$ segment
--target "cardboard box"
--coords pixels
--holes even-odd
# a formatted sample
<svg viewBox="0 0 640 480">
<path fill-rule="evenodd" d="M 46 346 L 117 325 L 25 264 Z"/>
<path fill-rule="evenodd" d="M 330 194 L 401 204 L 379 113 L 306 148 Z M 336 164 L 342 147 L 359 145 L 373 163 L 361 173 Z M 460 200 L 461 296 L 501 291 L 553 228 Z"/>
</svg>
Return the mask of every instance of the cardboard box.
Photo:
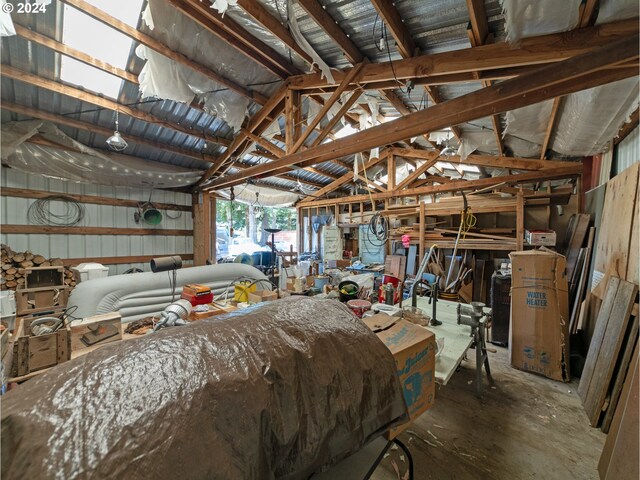
<svg viewBox="0 0 640 480">
<path fill-rule="evenodd" d="M 275 291 L 262 290 L 258 290 L 249 294 L 248 299 L 249 303 L 258 303 L 262 302 L 271 301 L 277 299 L 277 292 Z"/>
<path fill-rule="evenodd" d="M 547 251 L 532 250 L 511 253 L 512 273 L 509 354 L 511 365 L 521 370 L 537 373 L 559 381 L 570 381 L 569 354 L 569 338 L 568 325 L 569 321 L 568 288 L 565 268 L 566 264 L 565 256 Z"/>
<path fill-rule="evenodd" d="M 122 340 L 122 332 L 121 315 L 115 312 L 112 313 L 102 314 L 84 318 L 81 323 L 76 322 L 72 322 L 70 327 L 71 335 L 71 351 L 79 350 L 97 345 L 102 345 Z"/>
<path fill-rule="evenodd" d="M 327 268 L 343 268 L 348 267 L 352 264 L 350 260 L 327 260 Z"/>
<path fill-rule="evenodd" d="M 398 375 L 402 386 L 409 416 L 409 422 L 389 431 L 387 438 L 392 439 L 412 424 L 410 423 L 425 411 L 433 406 L 435 398 L 435 360 L 436 342 L 434 333 L 424 328 L 401 319 L 383 314 L 378 314 L 363 320 L 377 335 L 390 350 L 396 362 Z"/>
<path fill-rule="evenodd" d="M 556 246 L 556 232 L 552 230 L 525 230 L 525 241 L 528 245 L 541 246 Z"/>
</svg>

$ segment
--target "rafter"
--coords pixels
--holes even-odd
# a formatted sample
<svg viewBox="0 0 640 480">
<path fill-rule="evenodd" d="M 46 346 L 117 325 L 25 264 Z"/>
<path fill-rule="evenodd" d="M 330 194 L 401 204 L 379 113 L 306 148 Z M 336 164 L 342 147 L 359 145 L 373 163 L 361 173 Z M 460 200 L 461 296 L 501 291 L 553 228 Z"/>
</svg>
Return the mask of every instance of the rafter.
<svg viewBox="0 0 640 480">
<path fill-rule="evenodd" d="M 3 64 L 0 74 L 4 77 L 75 98 L 75 99 L 89 103 L 103 108 L 109 110 L 116 111 L 145 122 L 150 123 L 198 138 L 209 142 L 220 143 L 223 141 L 218 137 L 210 136 L 181 125 L 169 122 L 144 111 L 133 108 L 103 97 L 47 79 L 32 74 L 18 69 L 9 65 Z"/>
<path fill-rule="evenodd" d="M 634 129 L 638 127 L 639 121 L 640 119 L 638 107 L 633 113 L 632 113 L 630 117 L 630 121 L 625 123 L 620 129 L 614 139 L 614 144 L 618 144 L 628 136 Z"/>
<path fill-rule="evenodd" d="M 196 0 L 169 0 L 176 8 L 214 35 L 221 39 L 247 57 L 270 71 L 282 79 L 301 72 L 281 55 L 268 45 L 248 32 L 227 15 L 222 16 L 214 12 L 207 3 Z"/>
<path fill-rule="evenodd" d="M 492 186 L 499 182 L 510 185 L 573 177 L 580 175 L 582 171 L 582 165 L 577 162 L 566 167 L 497 177 L 485 178 L 474 180 L 456 180 L 438 185 L 414 188 L 402 191 L 402 196 L 415 196 L 458 191 L 463 190 L 473 190 Z M 398 190 L 378 193 L 374 193 L 370 195 L 357 195 L 349 197 L 349 203 L 383 200 L 398 196 Z M 328 205 L 335 204 L 336 198 L 331 199 L 316 199 L 303 201 L 298 205 L 305 207 L 309 206 L 320 207 Z"/>
<path fill-rule="evenodd" d="M 113 134 L 113 130 L 91 123 L 84 122 L 67 117 L 54 114 L 40 110 L 11 103 L 3 100 L 0 106 L 1 108 L 18 114 L 51 122 L 60 125 L 102 135 L 108 137 Z M 203 153 L 177 147 L 164 143 L 156 142 L 124 132 L 128 141 L 133 143 L 147 146 L 205 162 L 212 162 L 217 158 Z"/>
<path fill-rule="evenodd" d="M 509 69 L 562 61 L 591 51 L 597 48 L 638 33 L 638 23 L 636 18 L 567 32 L 521 39 L 518 49 L 504 42 L 448 52 L 423 55 L 411 58 L 376 64 L 372 63 L 364 67 L 359 84 L 366 85 L 372 82 L 382 82 L 429 77 L 436 75 L 467 74 L 477 71 L 483 72 L 498 69 Z M 305 89 L 331 86 L 326 79 L 322 79 L 317 72 L 289 78 L 291 89 Z M 340 83 L 349 70 L 333 73 L 335 84 Z M 524 73 L 530 73 L 536 69 L 529 69 Z"/>
<path fill-rule="evenodd" d="M 344 90 L 352 81 L 356 81 L 362 68 L 366 62 L 364 62 L 349 71 L 351 72 L 345 77 L 340 85 L 326 102 L 318 113 L 310 122 L 305 131 L 301 133 L 300 137 L 296 141 L 292 148 L 292 153 L 297 152 L 307 139 L 311 133 L 320 123 L 324 117 L 339 99 Z"/>
<path fill-rule="evenodd" d="M 434 153 L 432 160 L 427 160 L 406 178 L 402 182 L 395 187 L 397 191 L 401 190 L 408 186 L 415 180 L 423 173 L 424 173 L 436 163 L 438 158 L 438 154 Z"/>
<path fill-rule="evenodd" d="M 390 31 L 396 42 L 396 46 L 400 54 L 404 58 L 410 58 L 419 54 L 419 48 L 416 47 L 411 34 L 403 22 L 401 17 L 396 8 L 394 3 L 390 0 L 371 0 L 382 21 L 388 26 Z M 438 104 L 444 102 L 436 87 L 425 85 L 423 87 L 434 104 Z M 451 126 L 452 131 L 459 141 L 461 138 L 461 131 L 455 126 Z"/>
<path fill-rule="evenodd" d="M 551 144 L 551 140 L 552 140 L 557 117 L 557 114 L 562 100 L 561 97 L 556 97 L 554 100 L 545 136 L 542 146 L 540 158 L 542 160 L 546 160 L 546 154 L 547 150 Z"/>
<path fill-rule="evenodd" d="M 240 85 L 233 81 L 215 72 L 209 67 L 202 65 L 171 49 L 167 46 L 121 21 L 101 10 L 84 0 L 61 0 L 65 3 L 79 10 L 101 22 L 128 36 L 138 42 L 174 61 L 195 71 L 243 96 L 253 100 L 260 104 L 264 104 L 267 101 L 264 95 Z"/>
<path fill-rule="evenodd" d="M 350 182 L 353 178 L 353 172 L 347 172 L 334 181 L 324 187 L 316 192 L 314 192 L 314 196 L 321 197 L 339 188 L 345 184 Z M 387 152 L 381 152 L 380 156 L 366 161 L 364 166 L 364 170 L 369 169 L 387 158 Z"/>
<path fill-rule="evenodd" d="M 638 59 L 638 33 L 627 38 L 551 66 L 545 66 L 531 73 L 465 95 L 361 132 L 284 157 L 280 160 L 251 169 L 250 175 L 263 175 L 284 165 L 304 165 L 308 162 L 315 163 L 341 157 L 422 134 L 428 131 L 480 118 L 490 113 L 502 112 L 536 103 L 557 96 L 571 93 L 637 75 L 637 68 L 631 67 L 604 70 L 604 67 Z M 243 180 L 241 176 L 230 176 L 211 183 L 213 188 Z"/>
<path fill-rule="evenodd" d="M 489 34 L 489 29 L 484 0 L 467 0 L 467 7 L 470 17 L 470 28 L 467 30 L 471 46 L 475 47 L 490 43 L 488 38 L 493 36 Z M 492 115 L 491 119 L 499 155 L 503 155 L 505 150 L 503 141 L 499 115 Z M 492 82 L 489 80 L 482 80 L 483 87 L 491 86 Z M 480 72 L 473 72 L 474 77 L 480 79 Z"/>
<path fill-rule="evenodd" d="M 595 23 L 597 11 L 599 7 L 599 0 L 586 0 L 579 6 L 580 12 L 579 28 L 583 28 L 594 24 Z"/>
</svg>

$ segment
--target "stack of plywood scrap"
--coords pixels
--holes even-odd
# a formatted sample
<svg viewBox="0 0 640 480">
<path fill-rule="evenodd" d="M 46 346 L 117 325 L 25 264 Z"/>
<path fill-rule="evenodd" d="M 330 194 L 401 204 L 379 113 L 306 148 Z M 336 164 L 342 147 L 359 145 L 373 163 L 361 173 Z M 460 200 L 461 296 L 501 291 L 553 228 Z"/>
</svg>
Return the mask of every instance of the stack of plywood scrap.
<svg viewBox="0 0 640 480">
<path fill-rule="evenodd" d="M 620 395 L 638 339 L 638 306 L 637 301 L 638 285 L 612 276 L 607 282 L 606 293 L 599 311 L 593 336 L 580 382 L 578 392 L 592 426 L 601 428 L 605 433 L 609 430 Z"/>
<path fill-rule="evenodd" d="M 12 290 L 25 287 L 26 275 L 29 269 L 41 267 L 64 267 L 63 261 L 59 258 L 47 258 L 41 255 L 35 254 L 28 250 L 24 252 L 14 252 L 8 245 L 2 245 L 0 248 L 1 268 L 0 272 L 0 290 Z M 65 267 L 64 270 L 64 284 L 69 287 L 74 287 L 76 283 L 73 277 L 73 272 Z"/>
</svg>

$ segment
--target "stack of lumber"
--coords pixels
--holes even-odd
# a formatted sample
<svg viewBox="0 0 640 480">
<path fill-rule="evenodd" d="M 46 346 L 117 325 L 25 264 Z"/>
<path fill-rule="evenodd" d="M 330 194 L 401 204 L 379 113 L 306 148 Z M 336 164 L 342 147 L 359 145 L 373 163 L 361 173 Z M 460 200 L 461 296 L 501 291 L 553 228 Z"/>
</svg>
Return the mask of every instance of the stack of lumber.
<svg viewBox="0 0 640 480">
<path fill-rule="evenodd" d="M 607 284 L 605 296 L 598 314 L 594 332 L 580 382 L 578 392 L 588 417 L 592 426 L 601 428 L 606 434 L 609 430 L 638 339 L 638 310 L 637 303 L 638 285 L 611 276 Z"/>
<path fill-rule="evenodd" d="M 473 229 L 466 232 L 459 241 L 458 248 L 463 249 L 477 249 L 516 250 L 516 238 L 510 236 L 482 233 L 478 230 Z M 427 245 L 435 243 L 442 248 L 453 248 L 458 232 L 458 228 L 428 228 L 422 235 Z M 418 223 L 410 227 L 402 227 L 391 230 L 390 237 L 393 240 L 400 240 L 403 235 L 408 235 L 412 243 L 418 243 L 421 236 Z"/>
<path fill-rule="evenodd" d="M 34 267 L 63 266 L 63 261 L 59 258 L 47 258 L 41 255 L 35 254 L 28 250 L 24 252 L 14 252 L 7 244 L 0 247 L 1 270 L 0 279 L 0 290 L 12 290 L 25 287 L 25 275 L 27 269 Z M 64 284 L 73 288 L 76 284 L 71 270 L 65 267 L 64 272 Z"/>
</svg>

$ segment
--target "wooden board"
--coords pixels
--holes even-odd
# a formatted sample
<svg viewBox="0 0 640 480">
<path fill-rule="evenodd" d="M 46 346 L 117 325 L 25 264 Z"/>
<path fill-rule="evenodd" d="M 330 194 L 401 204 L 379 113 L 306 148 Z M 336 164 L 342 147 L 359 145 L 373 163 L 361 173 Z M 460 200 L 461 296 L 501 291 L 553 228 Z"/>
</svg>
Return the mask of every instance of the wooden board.
<svg viewBox="0 0 640 480">
<path fill-rule="evenodd" d="M 567 248 L 566 254 L 567 274 L 567 278 L 571 280 L 573 277 L 577 264 L 582 245 L 583 245 L 589 228 L 590 218 L 590 214 L 576 214 L 575 225 L 574 231 Z"/>
<path fill-rule="evenodd" d="M 407 258 L 403 255 L 387 255 L 385 259 L 385 268 L 384 273 L 390 275 L 394 276 L 404 281 L 405 276 L 406 262 Z"/>
<path fill-rule="evenodd" d="M 587 395 L 592 377 L 600 351 L 601 346 L 606 330 L 609 318 L 613 308 L 616 295 L 620 283 L 620 279 L 616 277 L 611 277 L 608 283 L 605 296 L 599 311 L 593 336 L 589 345 L 589 349 L 578 388 L 578 393 L 583 403 L 586 401 Z"/>
<path fill-rule="evenodd" d="M 640 164 L 636 163 L 615 177 L 607 183 L 604 207 L 595 258 L 594 271 L 606 272 L 609 266 L 615 259 L 619 259 L 618 273 L 621 278 L 626 279 L 628 267 L 630 243 L 632 239 L 632 230 L 634 222 L 634 214 L 637 210 L 635 204 L 638 194 L 638 179 Z M 638 259 L 637 252 L 634 256 Z"/>
<path fill-rule="evenodd" d="M 640 461 L 638 453 L 640 449 L 638 434 L 639 421 L 638 414 L 640 408 L 638 399 L 640 388 L 640 361 L 638 345 L 636 346 L 628 377 L 625 381 L 620 400 L 616 409 L 610 430 L 606 440 L 598 466 L 599 475 L 602 480 L 637 480 L 640 476 L 639 467 Z"/>
<path fill-rule="evenodd" d="M 615 379 L 609 395 L 609 399 L 602 424 L 601 429 L 604 433 L 608 433 L 612 422 L 615 411 L 630 364 L 633 352 L 636 348 L 638 337 L 638 319 L 637 315 L 633 317 L 627 333 L 625 334 L 622 352 L 619 363 L 616 367 L 615 375 Z"/>
<path fill-rule="evenodd" d="M 627 330 L 632 309 L 638 290 L 638 286 L 632 283 L 621 280 L 617 292 L 598 356 L 584 405 L 591 422 L 591 426 L 598 426 L 603 406 L 622 345 L 624 334 Z"/>
<path fill-rule="evenodd" d="M 640 237 L 640 184 L 636 190 L 635 210 L 632 219 L 631 234 L 626 280 L 640 285 Z"/>
</svg>

